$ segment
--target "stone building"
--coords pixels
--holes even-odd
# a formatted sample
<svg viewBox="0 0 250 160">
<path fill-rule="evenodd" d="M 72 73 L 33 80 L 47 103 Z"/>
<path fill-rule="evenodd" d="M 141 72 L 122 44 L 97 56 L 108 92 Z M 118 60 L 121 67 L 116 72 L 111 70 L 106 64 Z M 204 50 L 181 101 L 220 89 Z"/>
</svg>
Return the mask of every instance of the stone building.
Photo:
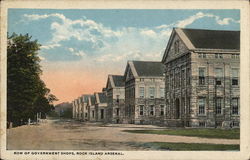
<svg viewBox="0 0 250 160">
<path fill-rule="evenodd" d="M 102 92 L 103 93 L 96 93 L 94 94 L 95 98 L 95 118 L 97 122 L 107 122 L 107 99 L 106 94 Z"/>
<path fill-rule="evenodd" d="M 124 76 L 118 75 L 109 75 L 107 81 L 106 87 L 107 99 L 107 106 L 108 104 L 107 111 L 107 118 L 108 122 L 113 123 L 122 123 L 124 118 L 125 112 L 125 85 Z"/>
<path fill-rule="evenodd" d="M 163 124 L 165 117 L 165 103 L 164 94 L 165 82 L 163 73 L 164 67 L 161 62 L 141 61 L 128 61 L 124 75 L 125 79 L 125 115 L 126 119 L 125 119 L 124 123 L 147 124 Z"/>
<path fill-rule="evenodd" d="M 210 127 L 239 127 L 240 114 L 240 82 L 239 78 L 240 62 L 239 58 L 240 52 L 240 31 L 209 30 L 187 29 L 174 28 L 171 35 L 162 60 L 165 66 L 165 83 L 166 113 L 166 121 L 168 126 Z"/>
</svg>

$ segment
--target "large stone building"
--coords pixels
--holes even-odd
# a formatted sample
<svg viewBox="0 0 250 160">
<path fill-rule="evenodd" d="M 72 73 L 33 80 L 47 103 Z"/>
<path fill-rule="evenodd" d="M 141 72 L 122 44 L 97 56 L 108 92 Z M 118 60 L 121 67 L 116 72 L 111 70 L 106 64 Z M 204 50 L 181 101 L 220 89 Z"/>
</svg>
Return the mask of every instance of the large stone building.
<svg viewBox="0 0 250 160">
<path fill-rule="evenodd" d="M 88 106 L 87 108 L 88 101 L 88 97 L 91 95 L 83 95 L 79 97 L 72 102 L 73 109 L 72 107 L 73 114 L 73 118 L 79 120 L 87 121 L 88 119 Z"/>
<path fill-rule="evenodd" d="M 126 118 L 125 123 L 146 124 L 163 124 L 165 117 L 165 103 L 164 94 L 165 82 L 163 72 L 164 71 L 162 62 L 140 61 L 128 61 L 124 75 L 125 79 L 125 116 Z"/>
<path fill-rule="evenodd" d="M 240 89 L 239 72 L 240 62 L 239 58 L 240 50 L 240 31 L 199 30 L 197 29 L 185 29 L 175 28 L 173 30 L 166 48 L 162 61 L 165 66 L 165 88 L 167 126 L 175 126 L 206 127 L 238 127 L 240 118 Z"/>
<path fill-rule="evenodd" d="M 125 85 L 124 76 L 118 75 L 109 75 L 108 78 L 106 86 L 107 100 L 107 106 L 108 104 L 107 112 L 107 116 L 108 122 L 113 123 L 122 123 L 124 119 L 125 111 Z"/>
</svg>

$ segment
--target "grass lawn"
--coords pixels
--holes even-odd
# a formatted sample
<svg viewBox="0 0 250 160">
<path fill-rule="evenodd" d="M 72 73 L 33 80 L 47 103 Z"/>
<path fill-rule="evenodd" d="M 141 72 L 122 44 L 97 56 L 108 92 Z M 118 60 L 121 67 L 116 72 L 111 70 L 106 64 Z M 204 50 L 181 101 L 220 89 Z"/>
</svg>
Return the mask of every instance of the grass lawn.
<svg viewBox="0 0 250 160">
<path fill-rule="evenodd" d="M 202 128 L 193 129 L 193 128 L 191 129 L 174 129 L 156 130 L 122 130 L 125 132 L 133 133 L 152 134 L 156 134 L 171 135 L 190 136 L 197 137 L 209 138 L 213 138 L 232 139 L 240 139 L 240 129 L 220 129 L 206 128 L 200 129 Z"/>
<path fill-rule="evenodd" d="M 159 142 L 150 142 L 148 143 L 144 143 L 138 144 L 136 145 L 145 147 L 149 148 L 152 148 L 158 150 L 164 150 L 187 151 L 215 151 L 213 150 L 219 151 L 238 150 L 239 152 L 240 148 L 240 145 L 232 145 L 214 144 L 209 144 L 191 143 L 177 143 Z"/>
</svg>

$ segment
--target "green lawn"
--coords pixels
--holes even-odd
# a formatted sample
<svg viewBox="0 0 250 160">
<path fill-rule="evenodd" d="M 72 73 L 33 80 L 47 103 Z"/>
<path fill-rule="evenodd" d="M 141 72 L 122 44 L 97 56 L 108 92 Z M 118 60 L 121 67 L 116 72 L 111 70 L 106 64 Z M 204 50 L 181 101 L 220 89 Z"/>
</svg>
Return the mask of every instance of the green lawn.
<svg viewBox="0 0 250 160">
<path fill-rule="evenodd" d="M 240 146 L 238 145 L 232 145 L 214 144 L 209 144 L 191 143 L 177 143 L 159 142 L 148 142 L 150 143 L 145 143 L 137 144 L 137 146 L 147 147 L 148 148 L 152 148 L 155 150 L 164 150 L 187 151 L 219 151 L 234 150 L 238 151 L 240 150 Z"/>
<path fill-rule="evenodd" d="M 213 138 L 232 139 L 239 139 L 240 137 L 240 129 L 214 129 L 210 128 L 202 129 L 199 128 L 195 129 L 174 129 L 156 130 L 122 130 L 125 132 L 134 133 L 151 134 L 155 134 L 172 135 L 189 136 L 198 137 L 209 138 Z"/>
</svg>

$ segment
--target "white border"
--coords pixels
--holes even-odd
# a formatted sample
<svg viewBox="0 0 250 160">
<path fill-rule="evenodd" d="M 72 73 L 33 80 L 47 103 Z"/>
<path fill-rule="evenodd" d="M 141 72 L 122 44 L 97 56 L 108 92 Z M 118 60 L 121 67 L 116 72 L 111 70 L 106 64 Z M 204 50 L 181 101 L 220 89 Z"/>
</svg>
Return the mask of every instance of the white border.
<svg viewBox="0 0 250 160">
<path fill-rule="evenodd" d="M 1 58 L 1 115 L 1 158 L 4 159 L 68 159 L 146 159 L 155 159 L 159 160 L 164 159 L 201 159 L 208 160 L 213 159 L 242 160 L 250 158 L 250 109 L 249 101 L 250 97 L 249 90 L 250 79 L 249 72 L 250 65 L 249 64 L 249 8 L 249 1 L 180 1 L 146 0 L 147 1 L 137 0 L 105 0 L 107 1 L 97 0 L 93 1 L 87 0 L 79 1 L 81 0 L 63 1 L 56 0 L 54 1 L 24 1 L 12 0 L 10 1 L 5 1 L 1 2 Z M 6 150 L 6 51 L 7 23 L 7 8 L 15 8 L 64 9 L 139 9 L 241 9 L 241 65 L 240 63 L 241 70 L 240 90 L 241 98 L 240 96 L 241 106 L 241 129 L 240 150 L 239 152 L 235 151 L 231 152 L 229 151 L 122 151 L 125 156 L 73 156 L 75 157 L 67 156 L 52 156 L 48 155 L 40 156 L 39 155 L 33 156 L 27 156 L 13 155 L 13 151 Z"/>
</svg>

